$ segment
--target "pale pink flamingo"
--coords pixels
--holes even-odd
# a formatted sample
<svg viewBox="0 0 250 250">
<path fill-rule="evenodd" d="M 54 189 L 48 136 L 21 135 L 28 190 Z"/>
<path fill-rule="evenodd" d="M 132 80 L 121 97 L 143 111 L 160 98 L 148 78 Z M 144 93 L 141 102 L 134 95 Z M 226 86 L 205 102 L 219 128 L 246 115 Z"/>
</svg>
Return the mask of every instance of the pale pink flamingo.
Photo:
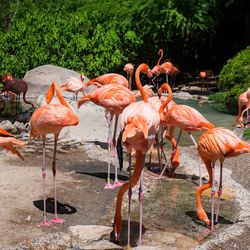
<svg viewBox="0 0 250 250">
<path fill-rule="evenodd" d="M 149 68 L 147 64 L 142 64 L 138 66 L 135 74 L 136 84 L 138 88 L 141 92 L 142 97 L 142 101 L 132 103 L 127 107 L 123 110 L 121 117 L 121 125 L 123 132 L 122 141 L 130 155 L 133 149 L 136 151 L 136 160 L 134 172 L 132 178 L 130 173 L 130 178 L 128 182 L 124 183 L 122 187 L 121 187 L 117 196 L 116 210 L 114 220 L 113 231 L 111 235 L 115 237 L 115 240 L 119 240 L 120 233 L 122 228 L 121 211 L 123 196 L 128 189 L 129 201 L 128 224 L 128 248 L 130 244 L 130 209 L 132 190 L 131 190 L 136 184 L 139 180 L 144 167 L 145 155 L 153 143 L 155 139 L 155 135 L 159 127 L 159 123 L 160 121 L 158 112 L 148 103 L 148 98 L 145 92 L 142 87 L 140 80 L 140 73 L 148 74 L 150 78 L 152 75 Z M 139 194 L 140 208 L 140 220 L 139 245 L 141 244 L 142 230 L 142 178 L 141 181 L 141 185 Z"/>
<path fill-rule="evenodd" d="M 45 142 L 47 134 L 54 134 L 54 151 L 53 155 L 52 168 L 54 188 L 54 217 L 52 220 L 53 223 L 64 223 L 64 220 L 57 217 L 57 207 L 56 184 L 56 157 L 57 143 L 60 131 L 66 126 L 74 126 L 78 124 L 79 120 L 76 114 L 75 115 L 68 104 L 61 95 L 60 90 L 57 86 L 55 82 L 53 82 L 48 90 L 46 98 L 46 104 L 43 105 L 36 109 L 32 115 L 30 122 L 31 127 L 30 134 L 30 139 L 37 137 L 43 137 L 43 162 L 42 166 L 43 188 L 44 210 L 44 217 L 41 226 L 48 226 L 52 223 L 47 219 L 46 210 L 46 204 L 45 197 L 46 199 L 45 180 L 46 175 L 45 158 Z M 50 103 L 54 95 L 55 91 L 60 102 L 60 104 L 50 104 Z"/>
<path fill-rule="evenodd" d="M 80 92 L 84 93 L 85 87 L 84 82 L 83 84 L 84 79 L 84 75 L 82 74 L 80 74 L 80 79 L 79 79 L 75 77 L 71 77 L 64 82 L 60 87 L 63 88 L 64 91 L 72 92 L 74 94 L 73 99 L 77 101 L 78 93 Z"/>
<path fill-rule="evenodd" d="M 25 142 L 18 140 L 15 138 L 14 138 L 12 134 L 1 128 L 0 129 L 0 147 L 4 148 L 4 149 L 9 151 L 16 155 L 22 160 L 24 160 L 23 156 L 21 154 L 14 146 L 16 146 L 23 147 L 25 144 Z"/>
<path fill-rule="evenodd" d="M 128 87 L 132 92 L 132 79 L 134 68 L 134 67 L 131 63 L 127 63 L 124 67 L 123 70 L 127 73 L 128 83 Z"/>
<path fill-rule="evenodd" d="M 116 137 L 118 121 L 118 117 L 121 112 L 132 102 L 136 101 L 134 94 L 128 88 L 121 85 L 115 84 L 108 84 L 99 88 L 90 94 L 83 97 L 78 101 L 78 108 L 86 102 L 91 101 L 97 105 L 104 107 L 106 110 L 106 114 L 111 114 L 111 118 L 110 120 L 106 118 L 109 126 L 108 141 L 109 156 L 108 165 L 108 172 L 107 183 L 105 187 L 107 189 L 113 189 L 122 185 L 122 183 L 118 180 L 116 156 Z M 110 173 L 110 156 L 112 152 L 112 156 L 115 156 L 115 178 L 114 185 L 111 184 Z M 114 114 L 115 116 L 115 122 L 114 131 L 112 137 L 112 130 L 111 121 Z"/>
<path fill-rule="evenodd" d="M 218 200 L 216 216 L 216 222 L 218 222 L 218 215 L 220 202 L 220 198 L 222 191 L 222 171 L 224 160 L 229 157 L 234 157 L 240 154 L 245 153 L 250 153 L 250 144 L 247 143 L 241 140 L 231 131 L 227 129 L 223 128 L 215 128 L 207 130 L 203 135 L 201 135 L 198 141 L 198 152 L 200 156 L 204 162 L 208 172 L 209 176 L 209 182 L 200 187 L 196 191 L 196 197 L 197 215 L 199 219 L 203 221 L 209 226 L 211 226 L 212 233 L 214 229 L 214 197 L 216 189 L 215 182 L 215 163 L 218 159 L 220 162 L 220 177 L 218 195 Z M 202 206 L 201 198 L 202 192 L 211 187 L 212 208 L 211 212 L 211 221 L 209 220 L 207 215 Z"/>
</svg>

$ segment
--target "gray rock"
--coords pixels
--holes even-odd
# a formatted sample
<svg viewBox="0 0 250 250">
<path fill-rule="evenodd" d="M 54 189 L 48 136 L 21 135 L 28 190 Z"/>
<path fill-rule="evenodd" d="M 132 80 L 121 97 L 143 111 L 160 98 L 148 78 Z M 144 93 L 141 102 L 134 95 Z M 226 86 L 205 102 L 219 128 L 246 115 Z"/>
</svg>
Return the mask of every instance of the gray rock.
<svg viewBox="0 0 250 250">
<path fill-rule="evenodd" d="M 29 87 L 27 94 L 30 99 L 35 98 L 36 98 L 40 95 L 45 93 L 48 89 L 51 84 L 51 83 L 55 81 L 58 85 L 60 85 L 66 80 L 71 77 L 75 77 L 80 79 L 80 74 L 72 70 L 67 69 L 52 65 L 42 65 L 31 70 L 26 73 L 23 80 L 27 82 Z M 65 96 L 72 97 L 72 93 L 64 92 Z M 84 78 L 84 82 L 88 81 L 87 77 L 85 76 Z"/>
<path fill-rule="evenodd" d="M 96 242 L 104 239 L 108 239 L 111 231 L 113 231 L 111 227 L 95 225 L 78 225 L 76 226 L 70 226 L 68 229 L 68 234 L 70 235 L 71 239 L 71 245 L 81 247 L 92 244 L 92 242 Z M 94 248 L 87 248 L 90 249 L 96 249 Z M 107 242 L 110 243 L 109 245 L 113 243 Z"/>
<path fill-rule="evenodd" d="M 7 130 L 8 132 L 12 132 L 14 128 L 14 126 L 9 120 L 5 120 L 1 122 L 0 123 L 0 127 L 3 129 Z"/>
</svg>

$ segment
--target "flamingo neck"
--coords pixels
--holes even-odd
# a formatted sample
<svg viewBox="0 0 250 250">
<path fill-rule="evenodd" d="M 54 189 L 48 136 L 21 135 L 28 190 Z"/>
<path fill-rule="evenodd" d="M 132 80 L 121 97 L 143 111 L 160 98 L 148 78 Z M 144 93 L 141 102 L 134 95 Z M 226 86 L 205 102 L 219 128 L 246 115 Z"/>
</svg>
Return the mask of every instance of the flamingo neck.
<svg viewBox="0 0 250 250">
<path fill-rule="evenodd" d="M 132 83 L 133 69 L 129 74 L 129 87 L 131 91 L 132 89 Z"/>
<path fill-rule="evenodd" d="M 164 50 L 160 49 L 159 48 L 158 55 L 160 55 L 159 60 L 158 58 L 157 66 L 160 65 L 160 62 L 163 56 L 163 51 Z"/>
<path fill-rule="evenodd" d="M 142 99 L 144 102 L 148 102 L 148 98 L 145 91 L 142 86 L 141 82 L 140 81 L 140 73 L 142 69 L 142 65 L 139 65 L 136 71 L 135 75 L 135 79 L 137 87 L 141 94 L 142 98 Z"/>
<path fill-rule="evenodd" d="M 167 84 L 163 84 L 161 88 L 162 88 L 163 91 L 167 91 L 168 92 L 168 96 L 166 100 L 164 101 L 159 110 L 160 115 L 161 114 L 164 112 L 164 108 L 165 109 L 172 98 L 172 92 L 171 87 Z"/>
</svg>

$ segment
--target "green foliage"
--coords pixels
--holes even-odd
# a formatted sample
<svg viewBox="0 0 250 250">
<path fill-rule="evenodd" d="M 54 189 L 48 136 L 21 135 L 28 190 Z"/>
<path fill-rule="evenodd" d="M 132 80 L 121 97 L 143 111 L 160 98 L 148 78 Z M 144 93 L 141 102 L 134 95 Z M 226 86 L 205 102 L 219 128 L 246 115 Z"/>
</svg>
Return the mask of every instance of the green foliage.
<svg viewBox="0 0 250 250">
<path fill-rule="evenodd" d="M 53 64 L 79 71 L 83 71 L 89 78 L 106 72 L 119 71 L 126 62 L 138 63 L 145 62 L 154 64 L 156 62 L 157 52 L 160 46 L 167 51 L 172 48 L 181 57 L 185 54 L 192 55 L 197 45 L 205 42 L 204 35 L 213 33 L 214 25 L 212 18 L 209 14 L 214 7 L 214 0 L 187 1 L 177 0 L 160 0 L 156 1 L 150 0 L 135 1 L 129 0 L 122 1 L 108 0 L 104 1 L 96 0 L 62 0 L 46 1 L 38 0 L 34 1 L 28 0 L 10 0 L 5 2 L 7 7 L 1 12 L 0 20 L 7 20 L 0 30 L 0 73 L 10 72 L 17 77 L 21 77 L 30 69 L 43 64 Z"/>
<path fill-rule="evenodd" d="M 237 106 L 237 104 L 238 96 L 242 93 L 247 90 L 250 85 L 250 46 L 244 50 L 240 52 L 233 58 L 228 60 L 227 64 L 225 64 L 219 76 L 219 83 L 218 85 L 220 90 L 222 90 L 224 95 L 224 98 L 222 99 L 224 104 L 232 106 Z"/>
<path fill-rule="evenodd" d="M 244 140 L 250 140 L 250 128 L 246 128 L 245 130 L 244 128 L 243 136 Z"/>
</svg>

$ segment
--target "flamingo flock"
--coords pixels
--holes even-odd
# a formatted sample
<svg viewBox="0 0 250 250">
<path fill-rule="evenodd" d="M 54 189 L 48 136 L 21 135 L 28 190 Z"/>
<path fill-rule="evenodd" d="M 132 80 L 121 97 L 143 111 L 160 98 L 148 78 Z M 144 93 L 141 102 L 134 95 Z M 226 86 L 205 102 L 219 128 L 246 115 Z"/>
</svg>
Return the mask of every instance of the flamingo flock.
<svg viewBox="0 0 250 250">
<path fill-rule="evenodd" d="M 196 147 L 199 157 L 203 160 L 209 176 L 209 183 L 201 184 L 196 191 L 196 207 L 197 217 L 207 225 L 213 233 L 215 221 L 217 224 L 222 188 L 223 165 L 226 158 L 237 156 L 244 153 L 250 153 L 250 144 L 240 139 L 231 131 L 225 128 L 217 128 L 195 109 L 186 105 L 179 105 L 172 100 L 172 90 L 168 82 L 168 76 L 177 74 L 179 70 L 170 62 L 160 63 L 163 56 L 163 49 L 158 52 L 159 58 L 152 70 L 147 64 L 141 63 L 135 70 L 135 83 L 138 90 L 137 94 L 132 91 L 134 66 L 130 63 L 125 65 L 124 70 L 127 74 L 127 79 L 118 73 L 108 73 L 94 78 L 83 84 L 84 76 L 80 74 L 80 79 L 74 78 L 67 79 L 59 88 L 54 81 L 46 93 L 46 102 L 35 110 L 30 121 L 30 140 L 37 137 L 42 138 L 43 159 L 42 164 L 43 194 L 44 206 L 43 219 L 40 226 L 47 227 L 54 223 L 64 223 L 64 220 L 58 217 L 57 212 L 56 169 L 56 155 L 58 138 L 62 129 L 67 126 L 77 126 L 79 122 L 78 118 L 62 95 L 60 88 L 64 91 L 68 91 L 74 94 L 73 98 L 77 103 L 79 109 L 87 102 L 91 102 L 106 109 L 105 116 L 109 129 L 107 141 L 109 158 L 108 162 L 107 181 L 104 189 L 119 189 L 116 202 L 113 229 L 111 233 L 111 239 L 118 242 L 122 229 L 122 205 L 124 193 L 128 192 L 128 249 L 130 245 L 130 210 L 132 191 L 139 181 L 139 205 L 140 209 L 139 244 L 141 246 L 142 234 L 143 194 L 143 172 L 146 155 L 156 142 L 157 146 L 159 165 L 162 166 L 162 156 L 166 163 L 159 177 L 162 179 L 165 169 L 173 173 L 180 163 L 180 150 L 178 146 L 182 131 L 188 132 Z M 45 165 L 46 147 L 46 137 L 49 133 L 54 135 L 54 150 L 52 160 L 52 167 L 54 190 L 54 218 L 49 221 L 46 211 L 46 169 Z M 117 139 L 120 132 L 122 142 L 129 155 L 131 164 L 131 155 L 135 155 L 135 165 L 133 171 L 129 165 L 129 180 L 123 183 L 118 180 L 118 170 Z M 15 139 L 12 134 L 0 128 L 0 146 L 16 155 L 23 161 L 24 158 L 15 146 L 23 147 L 25 142 Z M 234 125 L 244 126 L 244 114 L 249 112 L 250 106 L 250 88 L 239 97 L 239 112 Z M 152 82 L 158 90 L 156 96 L 150 85 L 142 86 L 140 78 L 141 74 L 146 74 L 149 80 L 155 75 L 154 79 L 161 73 L 166 74 L 166 82 L 159 87 Z M 211 218 L 210 220 L 202 206 L 201 195 L 207 188 L 211 188 Z M 215 166 L 216 161 L 220 161 L 220 174 L 216 215 L 214 222 L 215 207 L 214 202 L 216 189 Z M 168 139 L 172 145 L 172 151 L 170 158 L 166 156 L 162 145 L 157 138 L 160 134 L 161 140 Z M 204 131 L 197 142 L 192 138 L 191 131 Z M 113 184 L 110 176 L 111 158 L 115 167 L 115 179 Z M 84 92 L 89 85 L 93 85 L 97 88 L 86 96 Z M 174 132 L 177 127 L 181 130 L 178 139 L 174 138 Z M 50 104 L 55 94 L 59 100 L 59 104 Z M 77 101 L 79 91 L 83 93 L 82 97 Z M 166 98 L 161 94 L 166 91 L 168 93 Z M 244 104 L 246 108 L 242 111 Z"/>
</svg>

